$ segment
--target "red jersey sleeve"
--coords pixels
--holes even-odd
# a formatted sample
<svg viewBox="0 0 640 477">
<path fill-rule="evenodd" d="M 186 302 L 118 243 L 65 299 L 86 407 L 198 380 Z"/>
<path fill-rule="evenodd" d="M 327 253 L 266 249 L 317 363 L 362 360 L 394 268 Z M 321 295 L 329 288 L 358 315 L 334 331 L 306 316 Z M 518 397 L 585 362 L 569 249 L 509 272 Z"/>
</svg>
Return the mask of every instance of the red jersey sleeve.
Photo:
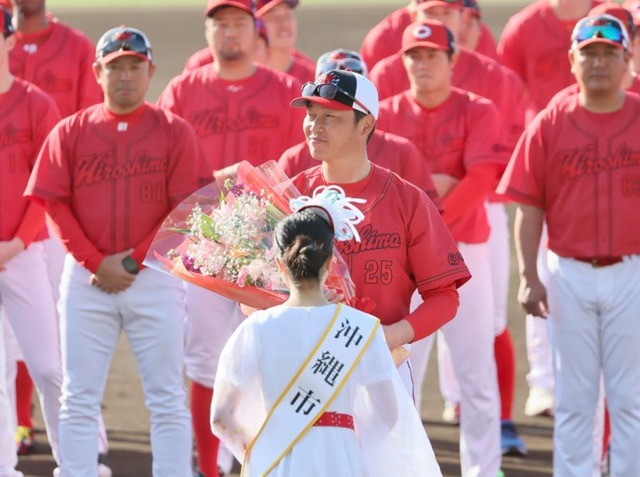
<svg viewBox="0 0 640 477">
<path fill-rule="evenodd" d="M 544 160 L 547 156 L 544 140 L 544 120 L 546 110 L 536 116 L 534 120 L 530 123 L 517 144 L 496 191 L 517 202 L 544 209 L 545 205 Z"/>
<path fill-rule="evenodd" d="M 82 36 L 78 46 L 83 53 L 79 55 L 81 59 L 78 67 L 79 81 L 77 95 L 78 93 L 76 111 L 80 110 L 98 103 L 102 102 L 103 98 L 103 94 L 101 89 L 97 82 L 92 69 L 92 66 L 95 60 L 95 48 L 89 39 Z"/>
<path fill-rule="evenodd" d="M 526 81 L 526 63 L 527 59 L 520 49 L 521 40 L 519 36 L 519 22 L 512 18 L 507 23 L 503 31 L 498 44 L 497 49 L 498 56 L 501 63 L 512 70 L 524 81 Z"/>
</svg>

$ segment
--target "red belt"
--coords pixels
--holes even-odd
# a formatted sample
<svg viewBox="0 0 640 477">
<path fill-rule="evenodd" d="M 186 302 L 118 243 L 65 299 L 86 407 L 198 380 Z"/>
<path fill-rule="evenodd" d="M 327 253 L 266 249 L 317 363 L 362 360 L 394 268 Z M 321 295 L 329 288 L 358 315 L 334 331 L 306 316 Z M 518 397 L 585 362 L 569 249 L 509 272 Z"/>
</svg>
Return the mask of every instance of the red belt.
<svg viewBox="0 0 640 477">
<path fill-rule="evenodd" d="M 574 257 L 575 260 L 582 262 L 591 264 L 595 268 L 605 267 L 619 263 L 623 261 L 623 256 L 618 256 L 616 257 Z"/>
<path fill-rule="evenodd" d="M 314 424 L 314 426 L 335 427 L 347 428 L 353 430 L 354 430 L 354 420 L 352 415 L 334 412 L 324 412 L 320 417 Z"/>
</svg>

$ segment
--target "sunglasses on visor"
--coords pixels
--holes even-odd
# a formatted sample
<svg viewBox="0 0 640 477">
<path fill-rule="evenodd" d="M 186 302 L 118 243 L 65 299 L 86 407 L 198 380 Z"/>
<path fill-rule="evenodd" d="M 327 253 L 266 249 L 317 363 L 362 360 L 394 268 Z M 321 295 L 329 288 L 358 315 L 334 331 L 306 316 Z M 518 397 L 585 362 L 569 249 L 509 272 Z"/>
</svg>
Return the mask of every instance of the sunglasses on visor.
<svg viewBox="0 0 640 477">
<path fill-rule="evenodd" d="M 348 98 L 363 109 L 368 114 L 372 114 L 366 106 L 352 95 L 343 89 L 336 85 L 331 83 L 317 84 L 310 82 L 303 84 L 302 91 L 302 96 L 307 97 L 318 96 L 322 98 L 331 100 L 335 99 L 336 94 L 340 93 Z"/>
<path fill-rule="evenodd" d="M 121 51 L 130 51 L 141 55 L 151 59 L 151 50 L 146 40 L 138 33 L 125 31 L 114 34 L 112 38 L 105 43 L 100 50 L 99 59 L 116 52 Z"/>
<path fill-rule="evenodd" d="M 586 24 L 579 29 L 575 37 L 575 41 L 580 42 L 595 38 L 600 38 L 623 44 L 625 43 L 625 37 L 620 27 L 616 22 L 609 20 L 600 20 L 595 24 Z"/>
</svg>

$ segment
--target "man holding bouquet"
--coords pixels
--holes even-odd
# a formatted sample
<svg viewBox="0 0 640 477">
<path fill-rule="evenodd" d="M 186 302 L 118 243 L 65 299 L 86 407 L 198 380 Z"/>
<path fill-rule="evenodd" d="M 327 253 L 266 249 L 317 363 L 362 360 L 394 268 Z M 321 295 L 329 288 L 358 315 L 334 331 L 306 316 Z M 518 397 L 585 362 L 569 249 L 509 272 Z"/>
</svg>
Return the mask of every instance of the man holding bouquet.
<svg viewBox="0 0 640 477">
<path fill-rule="evenodd" d="M 139 367 L 147 405 L 151 414 L 153 473 L 154 477 L 185 477 L 191 475 L 191 429 L 182 374 L 184 300 L 181 283 L 173 278 L 142 266 L 141 262 L 159 226 L 172 209 L 183 199 L 198 188 L 206 172 L 193 130 L 184 120 L 145 102 L 144 98 L 155 70 L 149 41 L 142 31 L 122 26 L 107 31 L 99 41 L 93 68 L 96 79 L 104 94 L 104 103 L 87 108 L 60 122 L 45 140 L 25 194 L 45 205 L 68 252 L 63 273 L 59 306 L 64 379 L 62 391 L 59 434 L 61 463 L 59 477 L 95 475 L 98 456 L 98 418 L 110 361 L 122 329 L 126 333 Z"/>
<path fill-rule="evenodd" d="M 366 298 L 375 302 L 375 308 L 367 311 L 380 318 L 389 347 L 393 350 L 432 334 L 455 316 L 459 304 L 457 288 L 469 280 L 470 274 L 456 245 L 436 208 L 423 191 L 391 172 L 369 161 L 366 148 L 368 139 L 375 129 L 378 112 L 378 97 L 376 87 L 364 76 L 348 71 L 333 70 L 319 77 L 315 83 L 307 83 L 302 90 L 302 96 L 292 102 L 292 107 L 306 107 L 303 129 L 312 157 L 323 163 L 297 175 L 292 182 L 303 195 L 311 195 L 316 188 L 332 184 L 340 185 L 349 197 L 366 199 L 360 207 L 365 219 L 356 227 L 362 242 L 352 240 L 338 243 L 339 252 L 347 263 L 360 300 Z M 413 312 L 409 312 L 411 296 L 417 288 L 425 302 Z M 410 387 L 410 368 L 404 364 L 400 370 Z"/>
</svg>

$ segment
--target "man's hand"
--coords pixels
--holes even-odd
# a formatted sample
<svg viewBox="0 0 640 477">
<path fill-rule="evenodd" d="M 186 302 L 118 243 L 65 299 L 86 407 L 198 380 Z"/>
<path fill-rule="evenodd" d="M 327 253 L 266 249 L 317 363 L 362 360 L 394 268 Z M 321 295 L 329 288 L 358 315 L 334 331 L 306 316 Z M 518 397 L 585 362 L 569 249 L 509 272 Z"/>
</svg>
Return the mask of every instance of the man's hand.
<svg viewBox="0 0 640 477">
<path fill-rule="evenodd" d="M 5 264 L 9 261 L 14 257 L 24 250 L 24 245 L 21 239 L 15 236 L 12 240 L 6 241 L 0 241 L 0 271 L 5 270 Z"/>
<path fill-rule="evenodd" d="M 131 286 L 136 276 L 130 273 L 125 270 L 121 261 L 133 251 L 129 250 L 108 256 L 103 259 L 95 274 L 91 276 L 91 284 L 97 287 L 105 293 L 117 293 L 125 290 Z"/>
<path fill-rule="evenodd" d="M 521 277 L 519 290 L 518 293 L 518 302 L 528 314 L 542 318 L 546 318 L 549 312 L 547 301 L 546 289 L 542 284 L 539 279 L 528 279 L 524 277 Z"/>
<path fill-rule="evenodd" d="M 440 198 L 446 197 L 451 191 L 461 181 L 454 177 L 447 174 L 438 173 L 436 174 L 431 174 L 432 179 L 437 193 Z"/>
</svg>

